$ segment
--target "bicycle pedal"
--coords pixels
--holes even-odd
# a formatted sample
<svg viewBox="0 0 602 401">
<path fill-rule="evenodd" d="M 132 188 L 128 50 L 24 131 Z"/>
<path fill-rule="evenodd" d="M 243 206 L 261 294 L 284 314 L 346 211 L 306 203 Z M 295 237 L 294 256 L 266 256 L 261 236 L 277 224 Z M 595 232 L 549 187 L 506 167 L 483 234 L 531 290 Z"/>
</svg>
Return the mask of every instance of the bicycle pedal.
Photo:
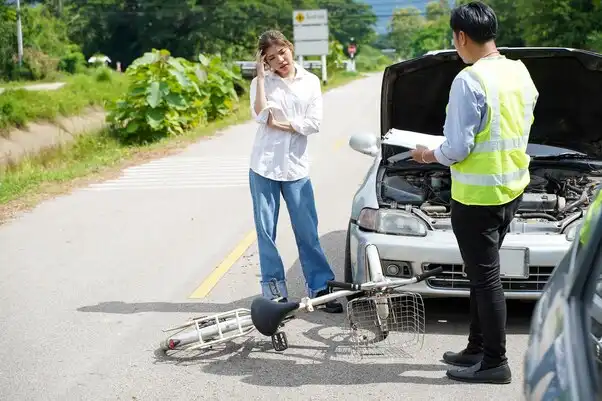
<svg viewBox="0 0 602 401">
<path fill-rule="evenodd" d="M 272 344 L 275 350 L 279 352 L 281 352 L 287 349 L 288 347 L 288 343 L 286 335 L 284 332 L 278 332 L 271 336 Z"/>
</svg>

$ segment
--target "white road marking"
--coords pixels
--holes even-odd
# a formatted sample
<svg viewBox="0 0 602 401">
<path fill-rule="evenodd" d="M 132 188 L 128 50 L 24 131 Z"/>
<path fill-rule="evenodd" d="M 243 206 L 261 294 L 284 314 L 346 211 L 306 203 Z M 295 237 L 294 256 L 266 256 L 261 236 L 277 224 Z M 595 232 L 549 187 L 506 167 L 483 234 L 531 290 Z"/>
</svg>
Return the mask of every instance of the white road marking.
<svg viewBox="0 0 602 401">
<path fill-rule="evenodd" d="M 119 178 L 91 185 L 84 190 L 93 191 L 138 190 L 189 189 L 220 188 L 243 187 L 248 186 L 249 159 L 245 157 L 235 158 L 213 157 L 175 157 L 157 160 L 141 165 L 125 169 Z"/>
</svg>

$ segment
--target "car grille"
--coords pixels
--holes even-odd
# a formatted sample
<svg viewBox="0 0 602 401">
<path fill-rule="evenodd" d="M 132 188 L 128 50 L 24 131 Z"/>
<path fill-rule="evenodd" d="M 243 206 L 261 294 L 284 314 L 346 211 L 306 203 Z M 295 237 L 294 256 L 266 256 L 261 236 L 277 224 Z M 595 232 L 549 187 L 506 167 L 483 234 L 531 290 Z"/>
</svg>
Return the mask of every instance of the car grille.
<svg viewBox="0 0 602 401">
<path fill-rule="evenodd" d="M 432 264 L 424 264 L 424 271 L 440 267 L 444 270 L 439 274 L 426 280 L 427 285 L 433 288 L 450 290 L 469 290 L 469 279 L 464 276 L 462 264 Z M 529 276 L 527 279 L 507 278 L 501 278 L 503 289 L 508 292 L 535 291 L 542 291 L 554 269 L 554 266 L 529 266 Z"/>
</svg>

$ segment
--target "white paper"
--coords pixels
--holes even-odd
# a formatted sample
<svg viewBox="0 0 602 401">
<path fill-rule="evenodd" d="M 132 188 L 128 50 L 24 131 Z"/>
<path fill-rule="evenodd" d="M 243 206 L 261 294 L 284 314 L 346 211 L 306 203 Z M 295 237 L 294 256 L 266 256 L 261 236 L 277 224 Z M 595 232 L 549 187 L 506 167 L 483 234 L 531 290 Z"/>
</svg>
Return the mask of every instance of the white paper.
<svg viewBox="0 0 602 401">
<path fill-rule="evenodd" d="M 383 137 L 383 143 L 403 147 L 410 149 L 416 149 L 418 145 L 425 146 L 431 150 L 436 148 L 442 144 L 445 140 L 444 135 L 431 135 L 412 131 L 392 129 Z"/>
</svg>

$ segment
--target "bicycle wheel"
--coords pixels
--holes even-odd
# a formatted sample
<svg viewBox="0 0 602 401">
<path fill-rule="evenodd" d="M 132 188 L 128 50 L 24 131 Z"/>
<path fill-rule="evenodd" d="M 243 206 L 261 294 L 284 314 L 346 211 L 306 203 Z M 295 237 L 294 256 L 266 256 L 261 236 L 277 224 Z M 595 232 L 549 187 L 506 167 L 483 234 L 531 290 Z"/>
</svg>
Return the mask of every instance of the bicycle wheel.
<svg viewBox="0 0 602 401">
<path fill-rule="evenodd" d="M 250 314 L 250 310 L 241 308 L 226 312 L 204 317 L 195 318 L 191 320 L 183 325 L 165 330 L 164 332 L 181 330 L 160 343 L 160 347 L 163 351 L 176 350 L 202 349 L 211 347 L 251 333 L 255 328 L 252 322 Z"/>
</svg>

